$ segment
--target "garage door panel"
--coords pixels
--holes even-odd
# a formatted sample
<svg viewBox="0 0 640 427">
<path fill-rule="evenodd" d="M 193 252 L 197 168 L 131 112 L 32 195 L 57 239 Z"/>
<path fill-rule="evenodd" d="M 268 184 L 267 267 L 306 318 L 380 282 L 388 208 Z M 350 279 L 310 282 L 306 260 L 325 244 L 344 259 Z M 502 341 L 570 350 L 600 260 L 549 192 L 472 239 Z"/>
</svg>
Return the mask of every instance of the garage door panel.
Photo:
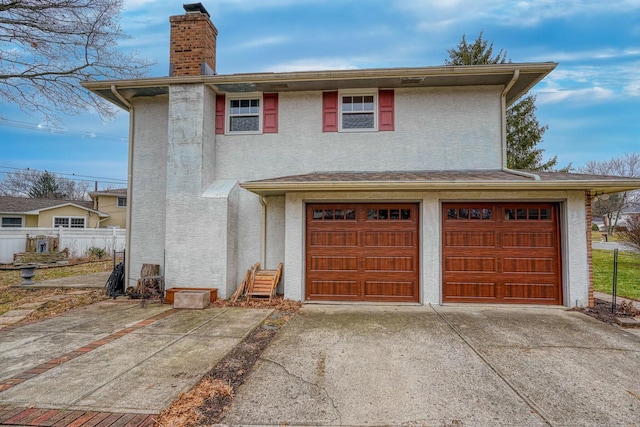
<svg viewBox="0 0 640 427">
<path fill-rule="evenodd" d="M 407 297 L 413 297 L 415 290 L 415 282 L 410 281 L 406 282 L 400 281 L 375 281 L 365 280 L 365 286 L 364 288 L 365 296 L 372 299 L 377 297 L 385 299 L 389 297 L 403 299 Z"/>
<path fill-rule="evenodd" d="M 514 300 L 531 300 L 533 299 L 543 301 L 552 301 L 557 299 L 557 289 L 555 283 L 507 283 L 505 285 L 504 298 Z"/>
<path fill-rule="evenodd" d="M 364 257 L 364 272 L 415 272 L 414 263 L 414 258 L 410 256 L 400 257 L 402 256 L 386 257 L 379 256 L 377 257 Z"/>
<path fill-rule="evenodd" d="M 359 283 L 355 280 L 308 280 L 308 293 L 316 299 L 325 299 L 329 297 L 336 300 L 356 300 L 361 298 L 359 291 Z"/>
<path fill-rule="evenodd" d="M 509 258 L 505 257 L 503 260 L 503 273 L 522 273 L 545 274 L 551 274 L 555 275 L 557 272 L 557 260 L 554 258 Z"/>
<path fill-rule="evenodd" d="M 557 212 L 557 204 L 549 203 L 470 203 L 444 203 L 442 213 L 443 222 L 442 233 L 443 302 L 463 302 L 480 301 L 505 303 L 562 304 L 561 282 L 560 240 Z M 488 284 L 487 276 L 491 277 L 492 284 Z"/>
<path fill-rule="evenodd" d="M 353 247 L 357 246 L 358 240 L 357 232 L 353 231 L 315 231 L 310 234 L 310 240 L 309 244 L 314 247 L 333 247 L 337 246 L 344 247 Z"/>
<path fill-rule="evenodd" d="M 357 257 L 333 256 L 312 256 L 310 260 L 310 270 L 315 272 L 322 271 L 331 271 L 354 272 L 358 271 L 358 261 Z"/>
<path fill-rule="evenodd" d="M 502 232 L 502 246 L 506 248 L 510 247 L 523 248 L 550 248 L 554 249 L 556 246 L 555 237 L 555 233 L 549 232 Z"/>
<path fill-rule="evenodd" d="M 367 247 L 408 247 L 413 248 L 417 244 L 414 240 L 414 233 L 409 231 L 389 231 L 385 232 L 381 231 L 373 232 L 375 231 L 364 232 L 364 246 Z"/>
<path fill-rule="evenodd" d="M 473 247 L 492 248 L 496 246 L 496 241 L 495 232 L 488 231 L 486 232 L 470 232 L 448 231 L 444 233 L 444 243 L 446 247 Z"/>
<path fill-rule="evenodd" d="M 471 257 L 473 256 L 465 257 L 460 256 L 458 257 L 446 257 L 444 261 L 444 272 L 460 272 L 475 273 L 479 272 L 488 273 L 493 273 L 497 271 L 497 261 L 495 257 Z"/>
<path fill-rule="evenodd" d="M 458 302 L 485 300 L 485 301 L 497 299 L 497 287 L 495 282 L 445 282 L 444 291 L 444 296 L 451 300 L 460 301 Z"/>
</svg>

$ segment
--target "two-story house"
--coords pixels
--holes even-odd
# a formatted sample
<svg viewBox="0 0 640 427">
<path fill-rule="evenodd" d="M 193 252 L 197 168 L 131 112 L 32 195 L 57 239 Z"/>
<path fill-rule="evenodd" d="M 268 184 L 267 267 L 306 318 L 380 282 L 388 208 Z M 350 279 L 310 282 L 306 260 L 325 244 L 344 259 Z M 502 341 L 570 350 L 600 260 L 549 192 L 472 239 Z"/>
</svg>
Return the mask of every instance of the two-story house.
<svg viewBox="0 0 640 427">
<path fill-rule="evenodd" d="M 108 218 L 100 223 L 100 227 L 115 228 L 126 228 L 127 188 L 121 188 L 117 189 L 112 189 L 88 192 L 93 202 L 93 208 L 109 215 Z"/>
<path fill-rule="evenodd" d="M 142 263 L 162 264 L 168 287 L 215 287 L 223 298 L 231 295 L 249 267 L 258 261 L 270 268 L 283 261 L 284 273 L 280 289 L 286 298 L 305 301 L 394 301 L 430 304 L 461 302 L 547 304 L 571 306 L 589 304 L 593 299 L 590 260 L 590 199 L 597 194 L 640 188 L 640 180 L 564 173 L 534 173 L 506 169 L 505 109 L 555 68 L 555 63 L 515 63 L 479 66 L 460 66 L 216 75 L 216 30 L 202 4 L 185 5 L 186 14 L 171 17 L 170 77 L 85 83 L 85 87 L 130 112 L 130 149 L 128 281 L 137 279 Z"/>
</svg>

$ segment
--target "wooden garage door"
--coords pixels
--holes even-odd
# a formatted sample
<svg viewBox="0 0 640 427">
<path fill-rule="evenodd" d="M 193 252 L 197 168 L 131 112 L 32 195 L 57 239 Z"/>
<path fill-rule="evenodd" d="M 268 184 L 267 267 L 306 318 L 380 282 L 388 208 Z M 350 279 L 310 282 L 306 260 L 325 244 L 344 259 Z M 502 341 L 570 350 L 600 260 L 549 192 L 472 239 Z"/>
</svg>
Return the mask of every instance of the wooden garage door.
<svg viewBox="0 0 640 427">
<path fill-rule="evenodd" d="M 513 303 L 534 304 L 562 304 L 561 288 L 560 252 L 557 205 L 550 203 L 511 203 L 507 204 L 487 203 L 451 203 L 443 205 L 443 302 Z"/>
<path fill-rule="evenodd" d="M 416 204 L 308 204 L 306 212 L 306 300 L 380 301 L 419 302 L 418 223 L 418 209 Z"/>
</svg>

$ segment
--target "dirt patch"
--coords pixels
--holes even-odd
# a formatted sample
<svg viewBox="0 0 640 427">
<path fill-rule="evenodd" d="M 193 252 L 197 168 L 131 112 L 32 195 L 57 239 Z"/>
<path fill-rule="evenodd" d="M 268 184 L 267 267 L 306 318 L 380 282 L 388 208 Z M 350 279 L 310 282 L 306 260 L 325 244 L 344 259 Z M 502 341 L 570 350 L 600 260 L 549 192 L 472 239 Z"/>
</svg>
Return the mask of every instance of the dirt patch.
<svg viewBox="0 0 640 427">
<path fill-rule="evenodd" d="M 225 412 L 231 405 L 235 392 L 243 383 L 255 364 L 277 333 L 298 310 L 301 303 L 277 298 L 271 301 L 250 301 L 250 307 L 263 308 L 272 307 L 276 310 L 242 342 L 238 345 L 228 354 L 190 391 L 184 394 L 168 408 L 162 411 L 157 421 L 160 426 L 170 427 L 203 426 L 215 424 L 220 422 Z M 230 303 L 226 301 L 216 301 L 215 306 L 243 306 L 245 302 Z"/>
<path fill-rule="evenodd" d="M 581 307 L 572 309 L 572 310 L 581 312 L 587 315 L 609 324 L 616 324 L 616 318 L 623 317 L 634 317 L 640 315 L 640 310 L 635 309 L 631 303 L 618 303 L 612 312 L 612 303 L 607 301 L 595 299 L 594 307 L 587 307 L 585 308 Z"/>
</svg>

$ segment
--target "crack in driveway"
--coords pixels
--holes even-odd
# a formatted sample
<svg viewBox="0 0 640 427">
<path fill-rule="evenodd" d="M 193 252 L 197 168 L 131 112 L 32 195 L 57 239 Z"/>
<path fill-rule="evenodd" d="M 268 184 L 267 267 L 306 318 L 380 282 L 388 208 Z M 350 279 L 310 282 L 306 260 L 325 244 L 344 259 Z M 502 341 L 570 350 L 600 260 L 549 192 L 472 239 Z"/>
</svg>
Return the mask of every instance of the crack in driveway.
<svg viewBox="0 0 640 427">
<path fill-rule="evenodd" d="M 431 308 L 454 332 L 482 361 L 485 365 L 491 369 L 526 405 L 548 425 L 552 427 L 552 423 L 549 420 L 548 416 L 545 415 L 543 410 L 532 400 L 526 396 L 496 367 L 492 362 L 471 343 L 469 339 L 465 336 L 448 320 L 444 314 L 440 312 L 431 304 L 428 304 Z"/>
</svg>

